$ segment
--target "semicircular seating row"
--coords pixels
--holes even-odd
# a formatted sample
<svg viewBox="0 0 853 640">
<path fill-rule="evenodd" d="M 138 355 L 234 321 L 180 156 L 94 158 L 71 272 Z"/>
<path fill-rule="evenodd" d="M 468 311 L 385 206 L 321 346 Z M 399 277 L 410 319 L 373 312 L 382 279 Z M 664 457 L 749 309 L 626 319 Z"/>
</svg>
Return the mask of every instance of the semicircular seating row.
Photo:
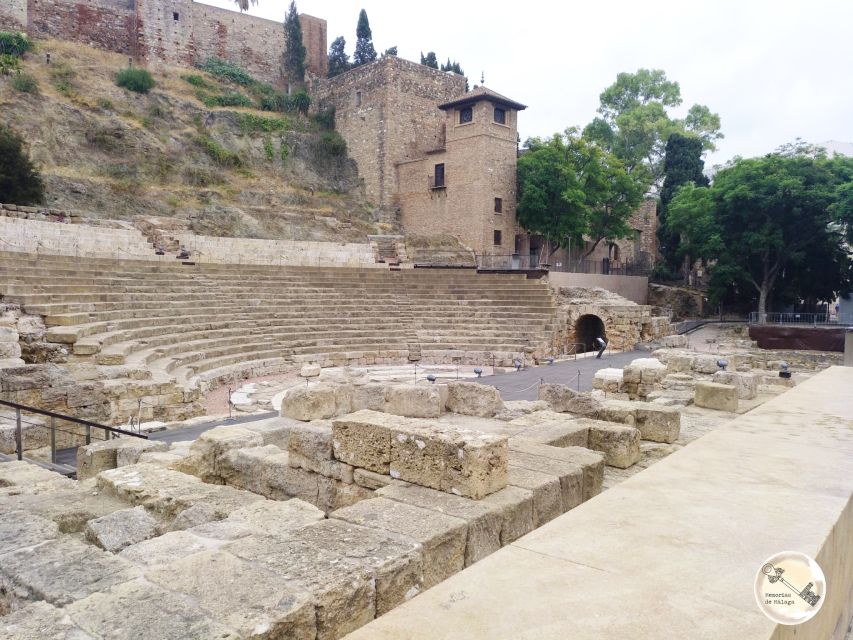
<svg viewBox="0 0 853 640">
<path fill-rule="evenodd" d="M 379 269 L 293 267 L 168 263 L 138 260 L 106 260 L 0 252 L 0 293 L 5 301 L 21 304 L 27 312 L 44 316 L 48 329 L 47 340 L 67 344 L 73 361 L 145 366 L 159 380 L 173 379 L 182 386 L 208 388 L 225 380 L 280 371 L 307 361 L 330 365 L 399 363 L 420 358 L 426 363 L 509 364 L 523 352 L 551 341 L 555 320 L 555 303 L 548 284 L 519 275 L 479 274 L 471 270 L 406 270 L 395 272 Z"/>
</svg>

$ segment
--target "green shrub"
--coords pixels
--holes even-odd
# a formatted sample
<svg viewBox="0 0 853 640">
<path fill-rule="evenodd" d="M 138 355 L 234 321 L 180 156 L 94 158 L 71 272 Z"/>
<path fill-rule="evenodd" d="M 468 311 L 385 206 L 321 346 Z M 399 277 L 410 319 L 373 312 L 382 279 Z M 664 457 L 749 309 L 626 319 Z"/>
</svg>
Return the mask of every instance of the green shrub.
<svg viewBox="0 0 853 640">
<path fill-rule="evenodd" d="M 230 81 L 240 85 L 249 87 L 257 83 L 250 74 L 240 67 L 220 58 L 210 57 L 199 68 L 216 77 Z"/>
<path fill-rule="evenodd" d="M 33 48 L 33 44 L 23 33 L 9 32 L 0 32 L 0 55 L 11 55 L 17 57 L 22 57 L 25 53 Z"/>
<path fill-rule="evenodd" d="M 308 112 L 311 102 L 309 95 L 304 89 L 301 89 L 291 96 L 291 102 L 293 109 L 304 114 Z"/>
<path fill-rule="evenodd" d="M 41 175 L 36 169 L 23 146 L 23 139 L 9 128 L 0 123 L 0 202 L 28 205 L 41 203 L 44 199 L 44 185 Z"/>
<path fill-rule="evenodd" d="M 205 187 L 217 184 L 222 184 L 224 181 L 224 177 L 218 173 L 212 171 L 207 168 L 194 165 L 185 168 L 183 172 L 183 180 L 189 185 L 197 187 Z"/>
<path fill-rule="evenodd" d="M 334 158 L 346 155 L 347 151 L 347 146 L 345 140 L 335 131 L 326 131 L 321 135 L 319 147 L 321 155 L 327 158 Z"/>
<path fill-rule="evenodd" d="M 114 128 L 97 126 L 86 130 L 84 134 L 87 143 L 93 147 L 109 153 L 119 153 L 125 150 L 124 134 L 120 128 Z"/>
<path fill-rule="evenodd" d="M 111 100 L 104 98 L 98 98 L 96 101 L 97 106 L 101 109 L 106 110 L 113 110 L 114 106 Z"/>
<path fill-rule="evenodd" d="M 234 168 L 241 167 L 243 163 L 239 155 L 226 149 L 210 137 L 206 136 L 198 136 L 195 141 L 215 163 L 222 167 L 229 167 Z"/>
<path fill-rule="evenodd" d="M 149 71 L 145 69 L 135 68 L 128 68 L 120 71 L 117 75 L 115 81 L 116 85 L 137 93 L 146 94 L 155 86 L 155 82 Z"/>
<path fill-rule="evenodd" d="M 0 54 L 0 74 L 5 75 L 12 75 L 20 72 L 20 62 L 18 57 L 10 54 Z"/>
<path fill-rule="evenodd" d="M 76 76 L 75 70 L 66 63 L 62 62 L 51 65 L 50 70 L 51 81 L 56 89 L 62 94 L 68 96 L 73 95 L 73 80 Z"/>
<path fill-rule="evenodd" d="M 269 138 L 264 141 L 264 148 L 267 159 L 270 161 L 274 160 L 275 156 L 274 147 L 272 142 Z"/>
<path fill-rule="evenodd" d="M 287 160 L 289 156 L 289 149 L 287 145 L 282 141 L 280 145 L 280 156 L 282 164 L 286 164 Z"/>
<path fill-rule="evenodd" d="M 202 91 L 198 91 L 195 96 L 206 106 L 210 108 L 219 107 L 252 107 L 253 103 L 250 98 L 237 92 L 232 92 L 222 95 L 211 95 Z"/>
<path fill-rule="evenodd" d="M 292 129 L 290 122 L 282 118 L 269 118 L 253 114 L 237 113 L 238 124 L 245 133 L 261 132 L 268 133 L 286 131 Z"/>
<path fill-rule="evenodd" d="M 331 107 L 320 111 L 312 116 L 312 122 L 322 130 L 334 130 L 335 126 L 335 108 Z"/>
<path fill-rule="evenodd" d="M 181 76 L 183 80 L 196 87 L 213 91 L 217 90 L 217 87 L 202 76 L 195 74 L 189 74 Z"/>
<path fill-rule="evenodd" d="M 310 107 L 310 97 L 303 89 L 291 95 L 281 92 L 275 92 L 268 94 L 262 96 L 259 101 L 259 105 L 262 110 L 281 112 L 297 112 L 306 113 Z"/>
<path fill-rule="evenodd" d="M 35 94 L 39 93 L 39 86 L 35 77 L 30 74 L 18 71 L 12 78 L 10 82 L 11 86 L 16 90 L 23 93 Z"/>
</svg>

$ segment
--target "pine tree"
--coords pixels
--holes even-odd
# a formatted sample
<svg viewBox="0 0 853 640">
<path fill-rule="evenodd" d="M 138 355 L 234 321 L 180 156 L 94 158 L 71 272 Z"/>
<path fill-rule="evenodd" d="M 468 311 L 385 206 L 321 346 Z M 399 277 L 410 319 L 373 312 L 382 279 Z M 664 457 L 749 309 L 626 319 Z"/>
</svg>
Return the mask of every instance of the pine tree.
<svg viewBox="0 0 853 640">
<path fill-rule="evenodd" d="M 296 5 L 295 0 L 292 0 L 284 21 L 285 40 L 286 48 L 284 55 L 284 69 L 286 77 L 291 84 L 299 84 L 304 83 L 306 50 L 303 41 L 302 30 Z"/>
<path fill-rule="evenodd" d="M 429 51 L 425 57 L 421 51 L 421 64 L 434 69 L 438 69 L 439 67 L 436 56 L 435 52 Z"/>
<path fill-rule="evenodd" d="M 386 55 L 397 56 L 398 54 L 398 48 L 396 45 L 385 50 L 384 54 Z"/>
<path fill-rule="evenodd" d="M 0 202 L 12 203 L 25 205 L 38 204 L 44 201 L 44 186 L 42 178 L 34 166 L 24 148 L 22 138 L 5 126 L 0 123 Z"/>
<path fill-rule="evenodd" d="M 443 63 L 440 68 L 441 71 L 451 71 L 459 75 L 465 75 L 465 74 L 459 63 L 455 61 L 451 62 L 451 61 L 448 57 L 447 63 Z"/>
<path fill-rule="evenodd" d="M 377 53 L 373 45 L 372 38 L 372 34 L 366 11 L 363 8 L 360 12 L 357 27 L 357 41 L 355 51 L 353 57 L 353 67 L 355 67 L 370 63 L 377 59 Z"/>
<path fill-rule="evenodd" d="M 349 57 L 345 52 L 346 42 L 344 36 L 338 36 L 332 43 L 329 50 L 328 61 L 328 77 L 331 78 L 343 73 L 351 68 Z"/>
</svg>

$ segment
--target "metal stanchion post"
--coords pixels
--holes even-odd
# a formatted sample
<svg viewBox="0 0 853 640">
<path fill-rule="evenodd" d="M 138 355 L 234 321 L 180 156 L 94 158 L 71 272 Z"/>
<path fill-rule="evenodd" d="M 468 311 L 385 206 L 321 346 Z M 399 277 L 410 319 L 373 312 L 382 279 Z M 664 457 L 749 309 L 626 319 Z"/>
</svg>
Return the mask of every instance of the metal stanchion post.
<svg viewBox="0 0 853 640">
<path fill-rule="evenodd" d="M 580 392 L 580 381 L 581 375 L 580 371 L 578 371 L 577 376 L 577 391 Z"/>
<path fill-rule="evenodd" d="M 55 417 L 52 416 L 50 422 L 50 436 L 51 458 L 51 463 L 56 463 L 56 430 Z"/>
<path fill-rule="evenodd" d="M 91 443 L 91 426 L 86 424 L 85 429 L 85 441 L 86 445 L 92 444 Z"/>
<path fill-rule="evenodd" d="M 21 416 L 21 412 L 20 408 L 16 408 L 16 448 L 17 458 L 19 461 L 23 459 L 22 425 Z"/>
</svg>

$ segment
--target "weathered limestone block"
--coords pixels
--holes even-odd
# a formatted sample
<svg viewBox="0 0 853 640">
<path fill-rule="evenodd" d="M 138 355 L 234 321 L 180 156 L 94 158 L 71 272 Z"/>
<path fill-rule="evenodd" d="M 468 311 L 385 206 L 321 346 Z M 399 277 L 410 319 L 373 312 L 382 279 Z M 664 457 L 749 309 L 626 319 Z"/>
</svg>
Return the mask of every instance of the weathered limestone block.
<svg viewBox="0 0 853 640">
<path fill-rule="evenodd" d="M 170 527 L 171 531 L 179 531 L 202 525 L 210 522 L 217 521 L 221 517 L 217 512 L 215 507 L 202 503 L 197 503 L 181 511 L 175 518 Z"/>
<path fill-rule="evenodd" d="M 604 453 L 605 464 L 619 468 L 627 468 L 638 462 L 641 456 L 640 443 L 641 435 L 638 429 L 624 425 L 589 419 L 582 419 L 584 423 L 589 429 L 588 448 L 597 451 Z"/>
<path fill-rule="evenodd" d="M 71 621 L 65 610 L 42 601 L 31 603 L 0 618 L 0 640 L 44 640 L 48 638 L 55 638 L 65 640 L 91 640 L 92 637 Z"/>
<path fill-rule="evenodd" d="M 212 429 L 201 434 L 190 447 L 189 454 L 184 460 L 179 463 L 178 469 L 197 476 L 206 482 L 217 483 L 223 483 L 221 462 L 226 452 L 230 450 L 262 446 L 263 440 L 261 435 L 253 431 L 236 426 L 223 426 Z"/>
<path fill-rule="evenodd" d="M 530 491 L 533 495 L 533 526 L 537 528 L 563 513 L 563 503 L 561 482 L 558 476 L 552 475 L 518 466 L 510 465 L 508 479 L 510 485 Z"/>
<path fill-rule="evenodd" d="M 157 532 L 157 521 L 141 506 L 122 510 L 89 521 L 85 533 L 87 540 L 109 552 L 116 553 L 128 546 L 154 537 Z"/>
<path fill-rule="evenodd" d="M 679 335 L 675 334 L 660 338 L 661 345 L 666 348 L 685 348 L 688 344 L 688 337 L 685 335 Z"/>
<path fill-rule="evenodd" d="M 508 486 L 502 490 L 489 495 L 480 502 L 499 511 L 502 520 L 500 537 L 502 546 L 508 545 L 534 529 L 534 499 L 533 492 L 516 486 Z"/>
<path fill-rule="evenodd" d="M 378 496 L 456 517 L 465 520 L 468 526 L 465 553 L 465 566 L 469 566 L 499 549 L 501 545 L 501 531 L 504 521 L 502 509 L 482 501 L 478 501 L 407 483 L 398 483 L 376 490 Z"/>
<path fill-rule="evenodd" d="M 635 404 L 627 401 L 619 400 L 605 399 L 600 404 L 598 409 L 592 417 L 599 420 L 624 424 L 631 426 L 635 426 L 636 416 Z"/>
<path fill-rule="evenodd" d="M 284 450 L 288 450 L 288 445 L 290 432 L 294 425 L 302 425 L 302 422 L 286 418 L 276 417 L 271 419 L 255 421 L 247 423 L 241 424 L 241 428 L 257 433 L 262 437 L 263 445 L 274 445 Z"/>
<path fill-rule="evenodd" d="M 570 413 L 583 416 L 593 417 L 600 407 L 600 402 L 588 393 L 579 393 L 567 385 L 555 384 L 543 384 L 539 386 L 538 399 L 548 402 L 556 413 Z"/>
<path fill-rule="evenodd" d="M 465 520 L 385 498 L 377 497 L 331 513 L 330 517 L 368 527 L 374 527 L 409 537 L 422 545 L 423 569 L 423 589 L 428 589 L 461 570 L 464 566 L 467 532 L 467 524 Z"/>
<path fill-rule="evenodd" d="M 519 433 L 516 437 L 524 438 L 538 443 L 561 447 L 572 446 L 586 446 L 588 438 L 588 429 L 582 421 L 572 416 L 551 411 L 537 411 L 516 419 L 508 423 L 512 426 L 526 427 L 524 431 Z"/>
<path fill-rule="evenodd" d="M 289 585 L 309 593 L 313 599 L 317 640 L 336 640 L 371 621 L 376 616 L 376 598 L 375 579 L 370 572 L 346 562 L 344 557 L 299 540 L 267 536 L 259 534 L 236 540 L 222 549 L 238 557 L 259 565 L 285 578 Z"/>
<path fill-rule="evenodd" d="M 319 377 L 321 373 L 321 369 L 320 365 L 313 363 L 305 363 L 301 368 L 300 373 L 300 377 L 307 378 Z"/>
<path fill-rule="evenodd" d="M 696 379 L 692 375 L 684 373 L 673 373 L 665 376 L 661 384 L 664 389 L 679 391 L 688 391 L 692 392 L 695 386 Z"/>
<path fill-rule="evenodd" d="M 353 476 L 355 484 L 370 490 L 377 490 L 389 485 L 400 483 L 400 481 L 396 480 L 389 475 L 385 475 L 377 473 L 364 469 L 355 468 Z"/>
<path fill-rule="evenodd" d="M 701 381 L 696 383 L 694 402 L 696 406 L 713 409 L 721 411 L 736 412 L 738 407 L 738 391 L 736 387 L 732 385 L 727 385 L 710 382 Z"/>
<path fill-rule="evenodd" d="M 290 466 L 298 469 L 302 469 L 351 485 L 354 481 L 354 467 L 345 463 L 334 460 L 320 460 L 309 458 L 297 453 L 289 452 L 288 457 Z"/>
<path fill-rule="evenodd" d="M 115 469 L 117 465 L 117 440 L 106 440 L 77 448 L 77 474 L 78 480 L 84 480 L 95 476 L 102 471 L 110 469 Z"/>
<path fill-rule="evenodd" d="M 363 410 L 335 419 L 332 423 L 334 457 L 342 462 L 383 474 L 388 474 L 391 456 L 391 430 L 404 419 L 369 410 Z"/>
<path fill-rule="evenodd" d="M 654 358 L 641 358 L 633 361 L 623 369 L 623 387 L 632 399 L 637 398 L 645 398 L 662 380 L 666 373 L 666 365 Z"/>
<path fill-rule="evenodd" d="M 510 464 L 560 475 L 563 488 L 565 512 L 582 502 L 599 494 L 603 485 L 604 467 L 604 456 L 600 453 L 581 447 L 556 447 L 523 443 L 511 443 Z M 577 490 L 581 488 L 581 499 L 577 501 Z M 580 470 L 580 477 L 576 472 Z M 553 463 L 563 463 L 558 465 Z"/>
<path fill-rule="evenodd" d="M 43 422 L 28 415 L 21 418 L 27 422 L 22 422 L 22 443 L 24 451 L 37 449 L 50 445 L 50 431 L 48 427 L 41 426 Z M 3 411 L 0 414 L 0 453 L 13 454 L 17 451 L 16 428 L 17 429 L 15 413 Z"/>
<path fill-rule="evenodd" d="M 382 411 L 385 409 L 385 403 L 386 385 L 378 383 L 368 383 L 368 384 L 353 385 L 353 390 L 352 407 L 353 411 L 367 410 Z"/>
<path fill-rule="evenodd" d="M 325 519 L 324 512 L 308 502 L 296 498 L 284 501 L 268 500 L 254 502 L 231 513 L 228 520 L 243 523 L 255 533 L 274 536 L 287 536 L 294 530 Z"/>
<path fill-rule="evenodd" d="M 754 399 L 757 395 L 758 380 L 754 374 L 731 371 L 718 371 L 713 376 L 713 382 L 721 384 L 736 386 L 739 399 Z"/>
<path fill-rule="evenodd" d="M 677 440 L 680 434 L 681 413 L 676 408 L 664 406 L 657 406 L 652 403 L 635 403 L 635 426 L 640 432 L 642 439 L 651 441 L 671 444 Z"/>
<path fill-rule="evenodd" d="M 165 442 L 150 440 L 145 440 L 127 437 L 111 441 L 116 443 L 116 467 L 119 467 L 137 463 L 142 455 L 146 453 L 161 452 L 169 451 L 169 444 Z"/>
<path fill-rule="evenodd" d="M 319 483 L 320 476 L 313 472 L 291 466 L 287 451 L 264 458 L 261 468 L 261 486 L 265 488 L 263 495 L 268 498 L 278 500 L 293 497 L 306 501 L 312 504 L 316 504 L 318 499 Z"/>
<path fill-rule="evenodd" d="M 492 417 L 504 407 L 499 391 L 494 387 L 472 382 L 454 381 L 447 384 L 448 394 L 446 406 L 449 411 L 464 415 L 470 415 L 482 417 Z"/>
<path fill-rule="evenodd" d="M 712 374 L 719 370 L 717 362 L 722 356 L 710 354 L 697 354 L 693 362 L 693 370 L 700 373 L 708 374 Z"/>
<path fill-rule="evenodd" d="M 594 375 L 592 381 L 592 388 L 603 391 L 607 393 L 618 393 L 622 391 L 623 381 L 623 370 L 616 368 L 604 368 L 598 370 Z"/>
<path fill-rule="evenodd" d="M 385 397 L 386 401 L 383 410 L 387 413 L 402 416 L 418 418 L 435 418 L 441 414 L 442 408 L 441 395 L 438 388 L 433 385 L 393 385 L 386 388 Z"/>
<path fill-rule="evenodd" d="M 273 445 L 268 445 L 261 447 L 251 447 L 227 450 L 218 460 L 218 478 L 225 484 L 237 487 L 266 497 L 269 492 L 264 474 L 265 463 L 268 458 L 282 453 L 281 449 Z"/>
<path fill-rule="evenodd" d="M 216 540 L 195 535 L 190 532 L 182 530 L 170 532 L 126 547 L 118 555 L 123 559 L 146 568 L 168 566 L 181 559 L 197 553 L 216 550 L 228 542 L 227 540 Z"/>
<path fill-rule="evenodd" d="M 24 600 L 42 599 L 57 606 L 64 605 L 86 597 L 93 593 L 106 590 L 113 586 L 133 579 L 139 575 L 138 568 L 114 555 L 70 536 L 62 536 L 33 547 L 23 547 L 4 555 L 0 567 L 0 583 L 13 584 L 17 595 Z"/>
<path fill-rule="evenodd" d="M 281 416 L 303 421 L 328 419 L 336 416 L 338 400 L 336 391 L 337 385 L 326 383 L 317 383 L 307 386 L 298 385 L 288 390 L 283 397 L 280 412 Z"/>
<path fill-rule="evenodd" d="M 30 547 L 52 539 L 58 538 L 60 534 L 59 528 L 55 522 L 31 513 L 16 510 L 14 511 L 4 511 L 3 516 L 0 520 L 0 555 L 22 548 Z"/>
<path fill-rule="evenodd" d="M 381 615 L 406 601 L 422 590 L 423 564 L 420 544 L 411 538 L 388 531 L 367 526 L 361 526 L 342 520 L 331 518 L 292 531 L 288 539 L 304 542 L 308 545 L 343 557 L 345 562 L 369 573 L 375 581 L 376 599 L 376 616 Z"/>
<path fill-rule="evenodd" d="M 373 491 L 350 482 L 345 482 L 329 477 L 318 475 L 317 479 L 318 487 L 318 494 L 315 504 L 326 513 L 355 504 L 363 500 L 374 497 Z"/>
<path fill-rule="evenodd" d="M 332 433 L 332 426 L 330 421 L 316 420 L 308 423 L 300 423 L 291 427 L 288 443 L 288 451 L 299 455 L 316 462 L 333 460 Z"/>
<path fill-rule="evenodd" d="M 161 640 L 167 638 L 216 638 L 220 640 L 236 640 L 241 637 L 227 626 L 216 620 L 199 606 L 197 601 L 139 578 L 116 586 L 108 590 L 101 590 L 66 607 L 64 613 L 75 623 L 97 638 L 133 638 L 137 640 Z"/>
<path fill-rule="evenodd" d="M 316 630 L 313 603 L 309 594 L 293 585 L 284 577 L 258 563 L 250 563 L 220 549 L 198 553 L 178 560 L 170 566 L 146 570 L 145 577 L 155 584 L 197 600 L 201 607 L 212 614 L 214 618 L 244 636 L 272 640 L 276 638 L 298 638 L 307 640 L 315 637 Z"/>
</svg>

